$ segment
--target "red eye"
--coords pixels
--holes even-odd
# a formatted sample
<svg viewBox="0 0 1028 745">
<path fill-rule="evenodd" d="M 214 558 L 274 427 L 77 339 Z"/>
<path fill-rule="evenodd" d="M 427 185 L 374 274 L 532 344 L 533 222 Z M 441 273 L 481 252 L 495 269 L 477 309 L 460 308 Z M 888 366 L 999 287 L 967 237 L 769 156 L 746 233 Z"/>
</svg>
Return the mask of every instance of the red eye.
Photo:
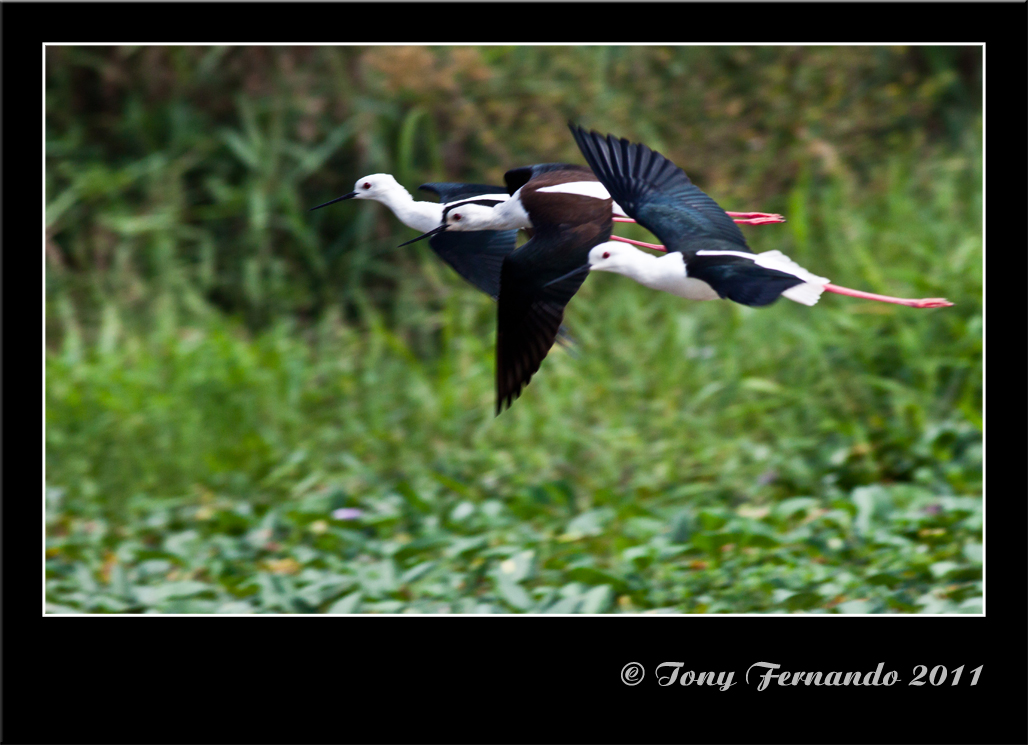
<svg viewBox="0 0 1028 745">
<path fill-rule="evenodd" d="M 363 189 L 367 189 L 371 188 L 371 186 L 370 182 L 366 182 L 362 185 Z"/>
<path fill-rule="evenodd" d="M 610 257 L 610 252 L 605 251 L 602 255 L 602 258 L 606 259 Z"/>
<path fill-rule="evenodd" d="M 456 214 L 454 214 L 453 217 L 455 221 L 459 221 L 462 219 L 462 215 L 458 213 Z"/>
</svg>

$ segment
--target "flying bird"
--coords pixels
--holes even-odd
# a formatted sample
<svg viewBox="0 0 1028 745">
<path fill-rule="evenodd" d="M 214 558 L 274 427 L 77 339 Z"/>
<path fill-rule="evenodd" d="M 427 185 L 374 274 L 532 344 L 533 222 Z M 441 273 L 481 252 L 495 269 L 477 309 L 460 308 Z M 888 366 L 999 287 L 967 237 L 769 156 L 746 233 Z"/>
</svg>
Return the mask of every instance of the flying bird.
<svg viewBox="0 0 1028 745">
<path fill-rule="evenodd" d="M 599 180 L 628 215 L 660 238 L 664 245 L 645 244 L 668 253 L 660 258 L 610 242 L 590 251 L 588 266 L 578 271 L 599 270 L 621 273 L 647 286 L 695 300 L 726 298 L 745 305 L 766 306 L 782 296 L 806 305 L 815 305 L 824 291 L 916 307 L 943 307 L 953 304 L 943 298 L 913 299 L 894 298 L 840 287 L 804 269 L 779 251 L 753 253 L 734 221 L 714 200 L 694 185 L 682 169 L 646 145 L 586 131 L 569 122 L 572 135 Z"/>
<path fill-rule="evenodd" d="M 486 197 L 454 202 L 444 206 L 441 224 L 424 235 L 429 236 L 466 231 L 528 229 L 532 238 L 502 261 L 498 307 L 496 366 L 496 414 L 512 404 L 539 368 L 554 341 L 563 318 L 564 309 L 587 276 L 572 270 L 587 264 L 590 249 L 610 239 L 614 215 L 611 197 L 589 168 L 579 165 L 548 163 L 508 170 L 504 179 L 511 197 L 498 203 Z"/>
</svg>

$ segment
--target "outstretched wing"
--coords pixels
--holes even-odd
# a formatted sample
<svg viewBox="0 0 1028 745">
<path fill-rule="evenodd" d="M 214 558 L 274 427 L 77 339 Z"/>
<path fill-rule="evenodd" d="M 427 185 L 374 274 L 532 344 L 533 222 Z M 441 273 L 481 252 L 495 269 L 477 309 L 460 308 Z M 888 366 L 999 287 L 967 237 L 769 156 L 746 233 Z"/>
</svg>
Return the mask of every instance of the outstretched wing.
<svg viewBox="0 0 1028 745">
<path fill-rule="evenodd" d="M 573 136 L 596 176 L 609 192 L 612 198 L 630 217 L 659 237 L 669 251 L 691 252 L 690 242 L 698 238 L 714 238 L 727 241 L 746 251 L 750 251 L 739 228 L 717 203 L 693 184 L 684 171 L 662 155 L 644 145 L 609 135 L 605 138 L 595 131 L 587 133 L 584 129 L 569 123 Z"/>
<path fill-rule="evenodd" d="M 558 227 L 545 225 L 538 228 L 534 237 L 504 260 L 498 305 L 496 380 L 498 414 L 518 396 L 537 370 L 553 344 L 560 328 L 565 307 L 589 274 L 588 253 L 592 248 L 610 237 L 610 223 L 596 222 L 570 227 L 565 225 Z"/>
<path fill-rule="evenodd" d="M 588 266 L 541 288 L 529 290 L 522 284 L 512 280 L 518 273 L 516 266 L 512 265 L 512 256 L 505 260 L 501 280 L 501 292 L 499 298 L 496 363 L 496 415 L 512 404 L 537 371 L 554 343 L 562 324 L 564 308 L 588 276 Z"/>
<path fill-rule="evenodd" d="M 482 231 L 468 232 L 446 231 L 436 234 L 429 239 L 429 245 L 435 253 L 464 279 L 494 299 L 498 298 L 500 287 L 500 277 L 504 258 L 516 248 L 516 229 L 507 231 Z"/>
<path fill-rule="evenodd" d="M 425 191 L 436 194 L 439 198 L 440 203 L 448 203 L 488 194 L 507 194 L 507 188 L 500 186 L 451 182 L 433 182 L 420 185 L 419 190 Z"/>
</svg>

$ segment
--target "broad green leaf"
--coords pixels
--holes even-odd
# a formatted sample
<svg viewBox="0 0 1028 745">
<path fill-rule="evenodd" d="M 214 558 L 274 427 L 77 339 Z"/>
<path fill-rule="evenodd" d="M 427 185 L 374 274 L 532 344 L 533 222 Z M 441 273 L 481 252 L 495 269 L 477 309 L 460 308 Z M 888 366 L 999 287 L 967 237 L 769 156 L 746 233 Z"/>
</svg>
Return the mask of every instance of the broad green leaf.
<svg viewBox="0 0 1028 745">
<path fill-rule="evenodd" d="M 589 590 L 583 597 L 582 604 L 579 610 L 582 613 L 602 613 L 608 611 L 613 601 L 614 593 L 612 588 L 608 585 L 602 585 Z"/>
<path fill-rule="evenodd" d="M 496 588 L 501 598 L 507 603 L 518 610 L 525 611 L 531 606 L 531 599 L 523 588 L 513 580 L 510 576 L 501 572 L 496 575 Z"/>
<path fill-rule="evenodd" d="M 356 612 L 358 606 L 362 598 L 362 592 L 358 591 L 345 596 L 331 605 L 325 612 L 331 614 L 348 614 Z"/>
</svg>

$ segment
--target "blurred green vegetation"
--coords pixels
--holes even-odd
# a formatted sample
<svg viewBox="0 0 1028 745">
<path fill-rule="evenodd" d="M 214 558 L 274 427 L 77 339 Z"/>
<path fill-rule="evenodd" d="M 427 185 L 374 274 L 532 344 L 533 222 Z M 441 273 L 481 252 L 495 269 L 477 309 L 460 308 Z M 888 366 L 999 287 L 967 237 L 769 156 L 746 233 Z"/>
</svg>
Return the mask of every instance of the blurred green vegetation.
<svg viewBox="0 0 1028 745">
<path fill-rule="evenodd" d="M 219 48 L 47 47 L 47 606 L 55 612 L 335 612 L 684 611 L 981 612 L 981 70 L 979 48 L 421 47 Z M 779 249 L 838 284 L 899 296 L 948 296 L 952 309 L 917 310 L 826 295 L 813 309 L 782 301 L 767 309 L 682 301 L 614 276 L 592 276 L 567 311 L 579 356 L 555 349 L 518 403 L 500 418 L 492 418 L 494 305 L 455 276 L 422 245 L 394 248 L 412 234 L 379 205 L 347 203 L 310 214 L 306 208 L 348 191 L 362 174 L 390 171 L 410 189 L 432 179 L 499 183 L 506 167 L 555 160 L 583 162 L 566 130 L 567 119 L 648 143 L 677 162 L 727 209 L 783 212 L 788 224 L 743 228 L 755 251 Z M 618 226 L 619 234 L 647 239 L 637 226 Z"/>
</svg>

